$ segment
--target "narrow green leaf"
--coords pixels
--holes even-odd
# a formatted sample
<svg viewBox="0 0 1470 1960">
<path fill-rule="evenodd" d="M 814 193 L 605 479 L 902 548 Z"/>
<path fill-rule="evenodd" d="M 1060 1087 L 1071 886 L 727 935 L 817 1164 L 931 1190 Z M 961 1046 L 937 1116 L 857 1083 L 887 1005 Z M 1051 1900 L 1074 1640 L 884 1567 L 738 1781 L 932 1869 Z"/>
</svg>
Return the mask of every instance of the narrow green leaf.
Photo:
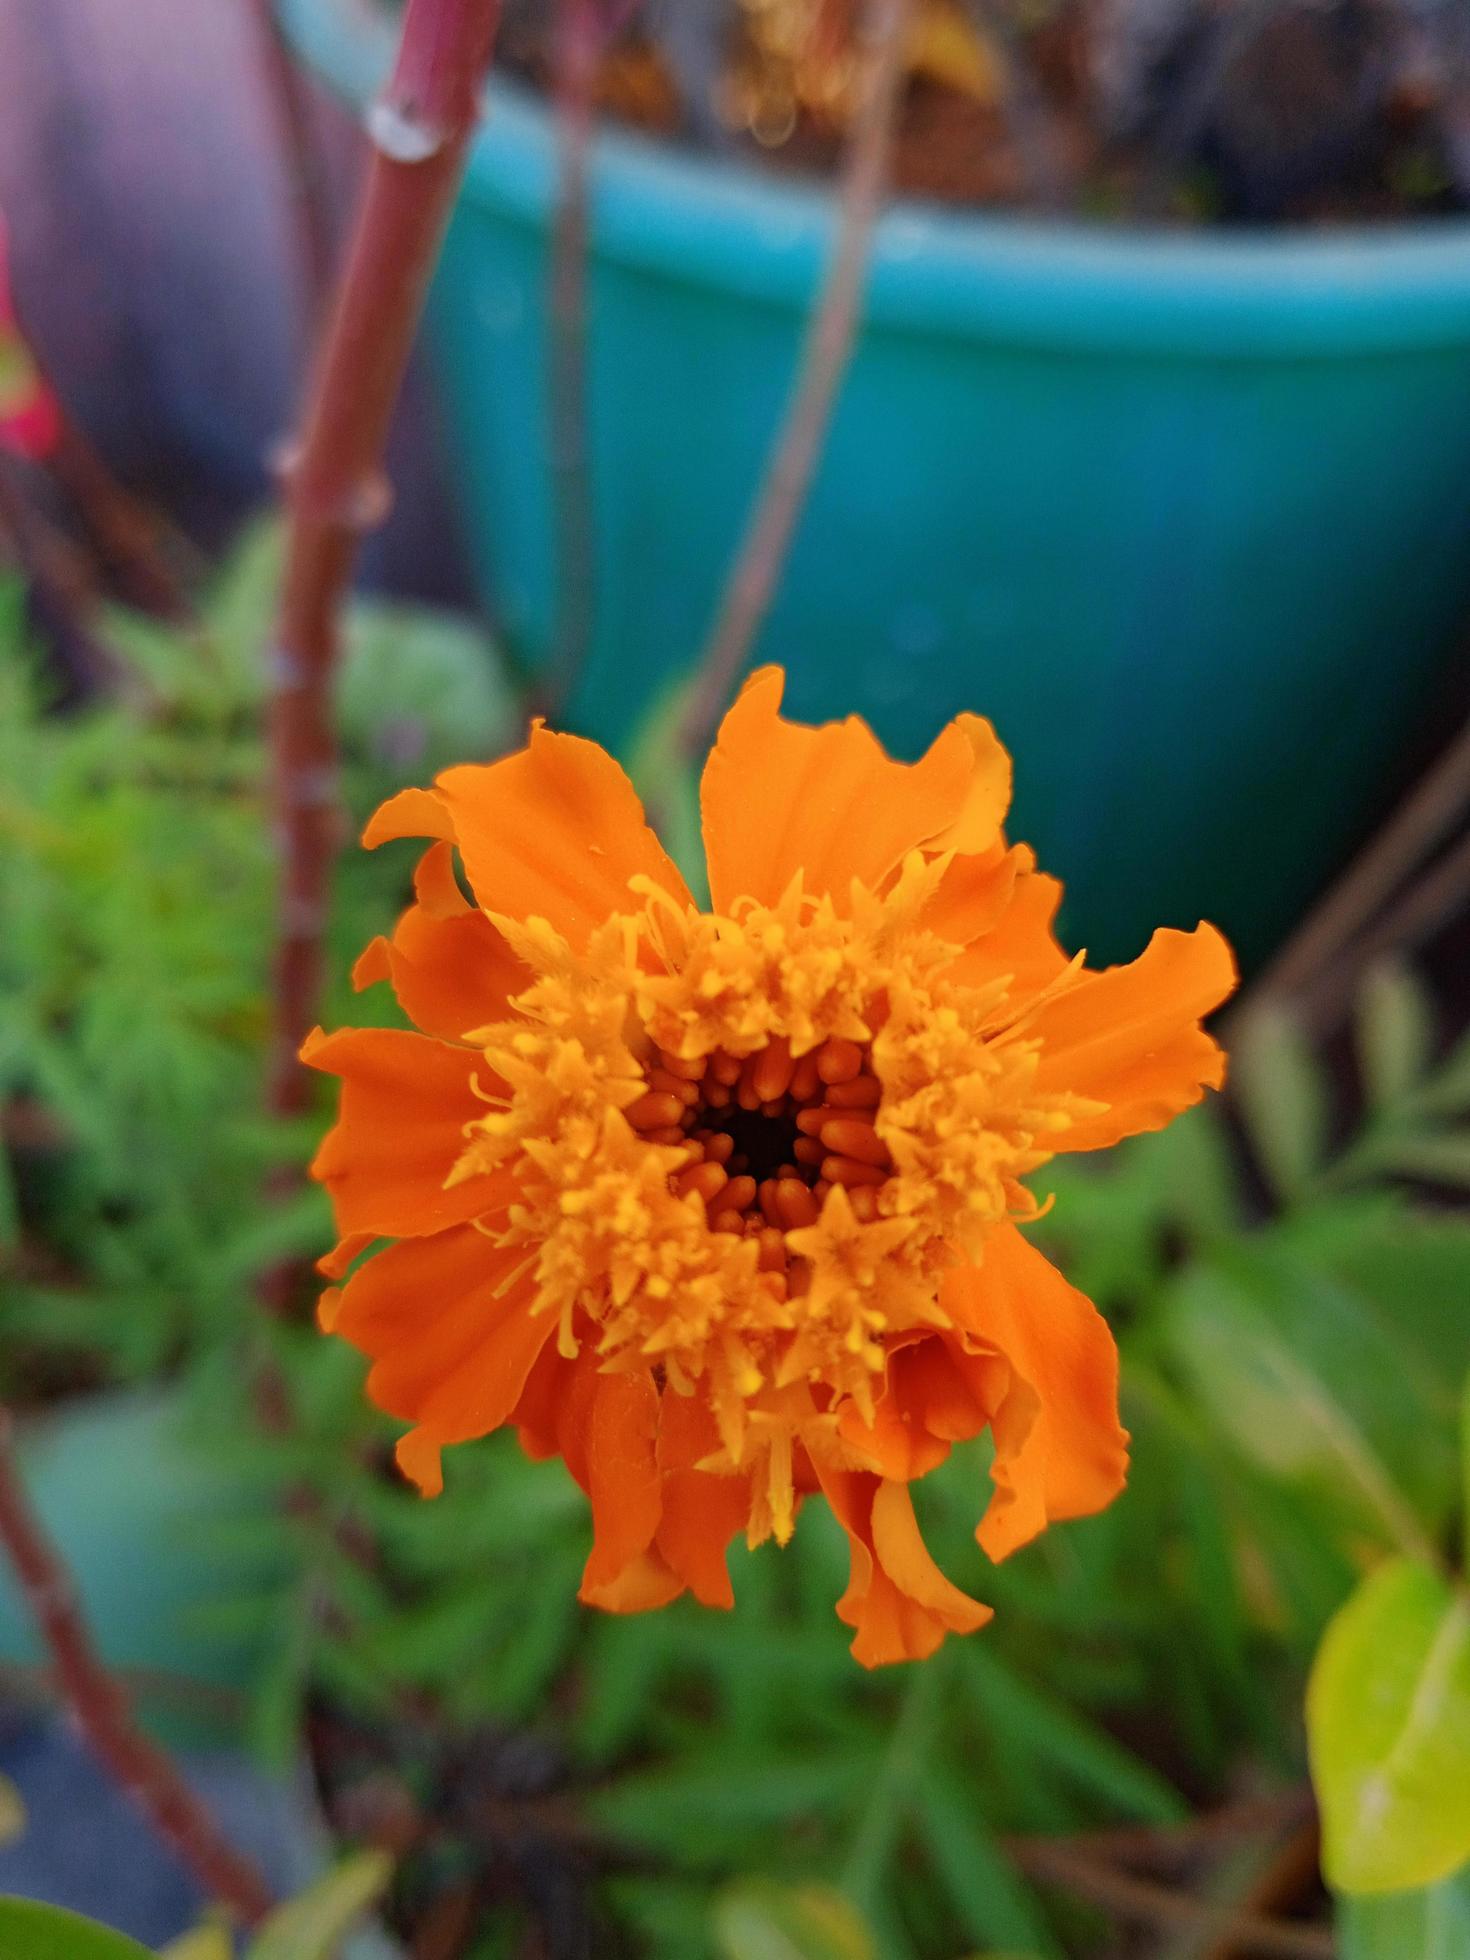
<svg viewBox="0 0 1470 1960">
<path fill-rule="evenodd" d="M 23 1835 L 27 1822 L 26 1806 L 19 1790 L 10 1778 L 0 1774 L 0 1847 L 13 1843 Z"/>
<path fill-rule="evenodd" d="M 1340 1960 L 1464 1960 L 1470 1953 L 1470 1870 L 1470 1866 L 1435 1885 L 1399 1892 L 1338 1898 L 1335 1916 Z"/>
<path fill-rule="evenodd" d="M 1361 986 L 1356 1005 L 1356 1043 L 1365 1089 L 1370 1106 L 1378 1111 L 1403 1101 L 1421 1080 L 1430 1062 L 1434 1039 L 1433 1016 L 1424 990 L 1409 970 L 1394 961 L 1375 966 Z"/>
<path fill-rule="evenodd" d="M 817 1885 L 782 1885 L 770 1881 L 744 1880 L 718 1896 L 713 1909 L 713 1933 L 722 1960 L 876 1960 L 877 1950 L 873 1935 L 850 1903 L 837 1890 Z"/>
<path fill-rule="evenodd" d="M 356 1853 L 322 1877 L 306 1891 L 282 1905 L 265 1922 L 248 1949 L 247 1960 L 332 1960 L 352 1924 L 380 1898 L 392 1876 L 393 1860 L 385 1853 L 375 1850 Z"/>
<path fill-rule="evenodd" d="M 1282 1010 L 1258 1008 L 1246 1017 L 1232 1052 L 1232 1085 L 1262 1170 L 1277 1193 L 1286 1200 L 1295 1197 L 1322 1163 L 1328 1126 L 1323 1072 L 1296 1020 Z"/>
<path fill-rule="evenodd" d="M 229 1932 L 220 1924 L 210 1924 L 195 1928 L 171 1942 L 160 1951 L 159 1960 L 233 1960 L 234 1946 Z"/>
<path fill-rule="evenodd" d="M 126 1936 L 66 1910 L 23 1899 L 0 1897 L 0 1954 L 15 1960 L 152 1960 L 146 1949 Z"/>
<path fill-rule="evenodd" d="M 1374 1893 L 1431 1884 L 1454 1871 L 1470 1857 L 1470 1596 L 1428 1565 L 1401 1558 L 1382 1566 L 1367 1579 L 1329 1625 L 1313 1668 L 1307 1696 L 1307 1729 L 1313 1775 L 1323 1816 L 1324 1871 L 1338 1891 Z"/>
</svg>

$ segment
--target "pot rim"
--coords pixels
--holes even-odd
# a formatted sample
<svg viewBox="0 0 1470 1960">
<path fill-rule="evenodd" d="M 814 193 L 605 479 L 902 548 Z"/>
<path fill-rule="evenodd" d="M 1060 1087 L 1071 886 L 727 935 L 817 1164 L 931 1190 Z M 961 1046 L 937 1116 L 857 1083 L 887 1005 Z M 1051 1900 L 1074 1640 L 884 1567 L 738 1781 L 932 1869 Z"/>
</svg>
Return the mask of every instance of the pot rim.
<svg viewBox="0 0 1470 1960">
<path fill-rule="evenodd" d="M 1194 360 L 1330 357 L 1470 347 L 1470 217 L 1325 228 L 1288 227 L 1244 233 L 1094 225 L 1034 216 L 967 212 L 900 198 L 881 216 L 872 239 L 865 323 L 895 332 L 946 335 L 1030 350 L 1181 357 Z M 785 178 L 743 161 L 712 158 L 616 126 L 597 131 L 591 157 L 593 249 L 599 259 L 687 287 L 722 290 L 784 312 L 805 312 L 830 250 L 835 201 L 816 179 Z M 548 228 L 557 197 L 557 136 L 542 99 L 525 86 L 497 76 L 490 87 L 491 111 L 470 148 L 463 200 L 533 233 Z M 395 35 L 387 13 L 367 0 L 275 0 L 282 25 L 299 54 L 351 105 L 366 106 L 391 63 Z"/>
</svg>

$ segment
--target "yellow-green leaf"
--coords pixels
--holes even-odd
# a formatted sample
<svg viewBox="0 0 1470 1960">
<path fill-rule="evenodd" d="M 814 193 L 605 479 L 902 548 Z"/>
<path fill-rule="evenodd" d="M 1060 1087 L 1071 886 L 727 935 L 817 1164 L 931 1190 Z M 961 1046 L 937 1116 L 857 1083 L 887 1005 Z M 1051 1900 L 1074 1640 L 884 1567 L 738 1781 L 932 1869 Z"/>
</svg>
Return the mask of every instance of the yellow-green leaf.
<svg viewBox="0 0 1470 1960">
<path fill-rule="evenodd" d="M 64 1909 L 20 1899 L 0 1898 L 0 1955 L 12 1960 L 87 1960 L 152 1960 L 146 1949 L 128 1937 Z"/>
<path fill-rule="evenodd" d="M 198 1927 L 174 1940 L 161 1951 L 159 1960 L 233 1960 L 234 1948 L 229 1933 L 221 1926 L 213 1924 Z"/>
<path fill-rule="evenodd" d="M 1322 1811 L 1324 1871 L 1333 1887 L 1347 1893 L 1375 1893 L 1433 1884 L 1470 1859 L 1470 1595 L 1418 1560 L 1397 1559 L 1378 1568 L 1330 1623 L 1314 1664 L 1307 1697 L 1307 1729 L 1314 1781 Z"/>
<path fill-rule="evenodd" d="M 750 1879 L 729 1887 L 716 1902 L 712 1921 L 716 1947 L 723 1960 L 876 1960 L 876 1945 L 872 1935 L 850 1903 L 838 1891 L 819 1885 L 787 1885 Z"/>
<path fill-rule="evenodd" d="M 262 1926 L 248 1950 L 248 1960 L 332 1960 L 351 1925 L 383 1895 L 393 1870 L 392 1860 L 383 1852 L 366 1850 L 347 1859 L 304 1892 L 278 1908 Z"/>
<path fill-rule="evenodd" d="M 27 1821 L 26 1807 L 20 1792 L 14 1783 L 7 1777 L 0 1775 L 0 1847 L 12 1843 L 24 1833 Z"/>
<path fill-rule="evenodd" d="M 1341 1897 L 1335 1917 L 1340 1960 L 1429 1960 L 1463 1960 L 1470 1951 L 1470 1871 L 1469 1867 L 1433 1886 L 1400 1892 Z"/>
</svg>

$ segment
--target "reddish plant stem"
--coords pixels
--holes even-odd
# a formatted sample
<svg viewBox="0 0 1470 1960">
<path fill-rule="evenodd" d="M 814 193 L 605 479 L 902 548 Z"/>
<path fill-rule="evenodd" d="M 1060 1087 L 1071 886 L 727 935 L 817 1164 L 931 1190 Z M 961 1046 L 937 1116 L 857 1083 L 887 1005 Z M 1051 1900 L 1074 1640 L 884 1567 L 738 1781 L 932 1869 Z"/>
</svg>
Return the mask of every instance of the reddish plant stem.
<svg viewBox="0 0 1470 1960">
<path fill-rule="evenodd" d="M 229 1845 L 170 1757 L 137 1726 L 126 1690 L 107 1668 L 93 1644 L 69 1574 L 30 1507 L 15 1457 L 13 1419 L 0 1407 L 0 1539 L 50 1655 L 58 1686 L 89 1744 L 118 1785 L 134 1799 L 211 1897 L 226 1906 L 245 1927 L 257 1926 L 272 1908 L 272 1898 L 259 1873 Z"/>
<path fill-rule="evenodd" d="M 361 535 L 384 515 L 389 499 L 379 463 L 434 262 L 458 185 L 498 24 L 499 0 L 409 0 L 394 74 L 367 122 L 374 149 L 346 260 L 321 342 L 299 442 L 288 468 L 286 561 L 271 679 L 270 731 L 275 809 L 284 867 L 274 979 L 269 1101 L 276 1113 L 296 1114 L 308 1101 L 297 1049 L 314 1020 L 320 989 L 330 871 L 339 838 L 332 683 L 339 645 L 338 616 Z"/>
<path fill-rule="evenodd" d="M 308 329 L 314 329 L 323 313 L 330 290 L 333 265 L 333 229 L 326 180 L 311 121 L 311 106 L 303 80 L 279 27 L 273 0 L 249 0 L 259 47 L 262 80 L 279 132 L 292 209 L 304 299 L 304 316 Z"/>
<path fill-rule="evenodd" d="M 549 414 L 558 590 L 558 618 L 548 694 L 550 704 L 563 707 L 577 686 L 590 649 L 595 607 L 595 523 L 591 491 L 587 412 L 587 259 L 589 224 L 589 151 L 593 127 L 597 63 L 601 49 L 598 0 L 557 0 L 555 96 L 559 147 L 559 188 L 551 245 Z"/>
<path fill-rule="evenodd" d="M 871 0 L 872 63 L 865 100 L 853 127 L 839 192 L 837 239 L 824 286 L 807 330 L 792 391 L 747 528 L 698 669 L 680 732 L 680 747 L 691 760 L 703 754 L 770 607 L 819 457 L 838 392 L 855 343 L 872 232 L 884 199 L 915 0 Z"/>
</svg>

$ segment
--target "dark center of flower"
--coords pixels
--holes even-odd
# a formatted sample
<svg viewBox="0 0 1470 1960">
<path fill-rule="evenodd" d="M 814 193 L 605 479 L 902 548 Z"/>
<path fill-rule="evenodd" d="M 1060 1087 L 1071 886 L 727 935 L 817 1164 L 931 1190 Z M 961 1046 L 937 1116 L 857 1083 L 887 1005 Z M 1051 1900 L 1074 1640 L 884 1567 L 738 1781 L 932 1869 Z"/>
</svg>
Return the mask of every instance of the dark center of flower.
<svg viewBox="0 0 1470 1960">
<path fill-rule="evenodd" d="M 876 1217 L 878 1192 L 892 1171 L 890 1155 L 874 1126 L 882 1095 L 867 1047 L 835 1038 L 798 1059 L 780 1039 L 742 1059 L 718 1050 L 709 1057 L 687 1060 L 657 1050 L 646 1070 L 648 1092 L 624 1112 L 631 1125 L 653 1143 L 687 1145 L 688 1163 L 670 1179 L 677 1195 L 699 1194 L 713 1230 L 759 1237 L 762 1267 L 773 1274 L 789 1270 L 783 1233 L 814 1223 L 832 1185 L 842 1184 L 859 1219 Z"/>
</svg>

